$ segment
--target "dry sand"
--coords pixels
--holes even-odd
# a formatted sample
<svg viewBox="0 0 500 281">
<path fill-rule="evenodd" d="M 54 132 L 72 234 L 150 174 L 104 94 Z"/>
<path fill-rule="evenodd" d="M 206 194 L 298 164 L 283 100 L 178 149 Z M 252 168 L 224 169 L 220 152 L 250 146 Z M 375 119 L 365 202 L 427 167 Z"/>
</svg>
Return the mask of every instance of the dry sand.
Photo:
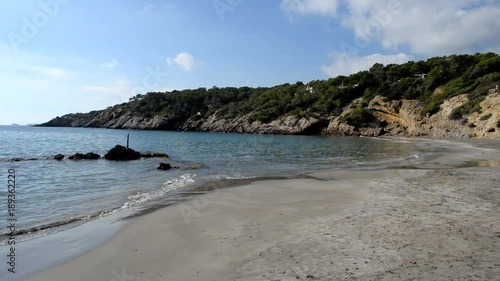
<svg viewBox="0 0 500 281">
<path fill-rule="evenodd" d="M 108 242 L 78 258 L 35 275 L 27 280 L 46 281 L 94 281 L 220 280 L 500 280 L 500 168 L 466 168 L 440 171 L 406 170 L 391 170 L 380 172 L 327 172 L 311 174 L 311 179 L 263 181 L 203 195 L 192 200 L 162 209 L 154 213 L 138 218 Z"/>
</svg>

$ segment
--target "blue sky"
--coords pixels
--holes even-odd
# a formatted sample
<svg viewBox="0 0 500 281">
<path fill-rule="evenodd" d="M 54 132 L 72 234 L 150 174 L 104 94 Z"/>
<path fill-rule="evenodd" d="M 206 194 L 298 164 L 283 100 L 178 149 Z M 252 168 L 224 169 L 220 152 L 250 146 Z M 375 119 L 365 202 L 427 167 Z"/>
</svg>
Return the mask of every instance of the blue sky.
<svg viewBox="0 0 500 281">
<path fill-rule="evenodd" d="M 349 74 L 366 69 L 375 63 L 398 63 L 457 53 L 500 52 L 500 1 L 460 0 L 455 1 L 441 0 L 383 0 L 379 1 L 353 0 L 112 0 L 105 1 L 87 0 L 7 1 L 0 12 L 0 124 L 44 122 L 54 117 L 73 112 L 86 112 L 126 101 L 135 94 L 153 91 L 219 86 L 270 86 L 282 83 L 320 79 Z"/>
</svg>

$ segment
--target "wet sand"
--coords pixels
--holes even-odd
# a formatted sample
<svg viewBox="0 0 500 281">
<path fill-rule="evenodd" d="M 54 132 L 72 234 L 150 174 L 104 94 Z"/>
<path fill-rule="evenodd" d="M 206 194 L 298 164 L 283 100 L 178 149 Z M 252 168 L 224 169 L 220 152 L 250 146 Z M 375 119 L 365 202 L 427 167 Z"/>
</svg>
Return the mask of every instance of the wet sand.
<svg viewBox="0 0 500 281">
<path fill-rule="evenodd" d="M 35 275 L 27 280 L 65 280 L 69 281 L 100 280 L 324 280 L 500 280 L 500 169 L 488 167 L 453 169 L 434 171 L 424 170 L 346 171 L 313 173 L 310 179 L 278 180 L 254 182 L 248 185 L 221 190 L 203 195 L 192 200 L 165 208 L 137 219 L 108 242 L 80 257 Z"/>
</svg>

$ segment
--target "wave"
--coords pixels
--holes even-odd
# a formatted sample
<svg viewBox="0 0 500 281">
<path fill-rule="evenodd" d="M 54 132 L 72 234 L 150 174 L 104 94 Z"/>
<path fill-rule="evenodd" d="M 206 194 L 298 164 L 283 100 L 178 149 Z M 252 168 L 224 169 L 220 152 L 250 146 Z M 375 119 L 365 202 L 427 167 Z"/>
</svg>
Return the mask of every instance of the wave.
<svg viewBox="0 0 500 281">
<path fill-rule="evenodd" d="M 103 217 L 109 216 L 142 204 L 155 199 L 160 198 L 172 192 L 185 187 L 195 182 L 196 174 L 187 173 L 165 182 L 160 189 L 147 192 L 138 193 L 127 197 L 127 201 L 121 206 L 116 208 L 98 211 L 92 214 L 84 215 L 70 218 L 26 228 L 24 229 L 17 229 L 16 236 L 35 235 L 39 233 L 66 227 L 66 228 L 71 227 L 78 226 L 89 221 Z M 11 233 L 7 231 L 0 232 L 0 245 L 4 245 Z"/>
<path fill-rule="evenodd" d="M 79 222 L 82 222 L 78 225 L 85 223 L 83 222 L 90 220 L 94 218 L 99 217 L 100 213 L 95 213 L 91 215 L 82 216 L 78 217 L 72 217 L 68 219 L 49 223 L 36 226 L 24 229 L 18 229 L 15 234 L 18 238 L 20 236 L 33 234 L 42 232 L 47 230 L 69 225 L 76 224 Z M 5 245 L 5 242 L 11 234 L 10 232 L 2 232 L 0 235 L 0 245 Z"/>
<path fill-rule="evenodd" d="M 164 183 L 161 189 L 148 192 L 136 193 L 138 194 L 127 197 L 130 200 L 123 204 L 122 209 L 129 208 L 138 204 L 144 203 L 163 196 L 168 193 L 177 190 L 182 187 L 184 187 L 194 182 L 197 174 L 186 173 L 177 178 L 175 178 Z"/>
</svg>

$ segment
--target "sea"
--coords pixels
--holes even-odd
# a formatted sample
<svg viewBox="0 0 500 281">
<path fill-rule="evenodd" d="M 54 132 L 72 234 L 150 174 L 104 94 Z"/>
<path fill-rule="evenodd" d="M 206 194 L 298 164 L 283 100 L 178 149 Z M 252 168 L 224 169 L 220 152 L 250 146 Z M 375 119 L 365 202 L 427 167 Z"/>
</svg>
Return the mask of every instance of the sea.
<svg viewBox="0 0 500 281">
<path fill-rule="evenodd" d="M 18 280 L 22 277 L 80 254 L 106 240 L 130 219 L 195 196 L 215 188 L 226 188 L 254 180 L 270 178 L 302 177 L 311 172 L 326 170 L 347 169 L 359 170 L 384 169 L 395 167 L 415 167 L 434 157 L 448 153 L 450 146 L 444 141 L 418 139 L 314 136 L 256 135 L 223 133 L 122 130 L 84 128 L 60 128 L 17 126 L 0 126 L 0 220 L 1 280 Z M 54 155 L 92 152 L 103 155 L 117 144 L 126 145 L 128 135 L 130 140 L 130 147 L 141 152 L 163 152 L 168 154 L 169 159 L 149 158 L 132 161 L 84 160 L 53 160 Z M 15 174 L 16 194 L 15 209 L 17 254 L 22 257 L 19 261 L 18 269 L 21 273 L 14 278 L 5 269 L 5 253 L 9 250 L 8 174 Z M 160 162 L 166 162 L 177 168 L 167 171 L 156 169 Z"/>
</svg>

